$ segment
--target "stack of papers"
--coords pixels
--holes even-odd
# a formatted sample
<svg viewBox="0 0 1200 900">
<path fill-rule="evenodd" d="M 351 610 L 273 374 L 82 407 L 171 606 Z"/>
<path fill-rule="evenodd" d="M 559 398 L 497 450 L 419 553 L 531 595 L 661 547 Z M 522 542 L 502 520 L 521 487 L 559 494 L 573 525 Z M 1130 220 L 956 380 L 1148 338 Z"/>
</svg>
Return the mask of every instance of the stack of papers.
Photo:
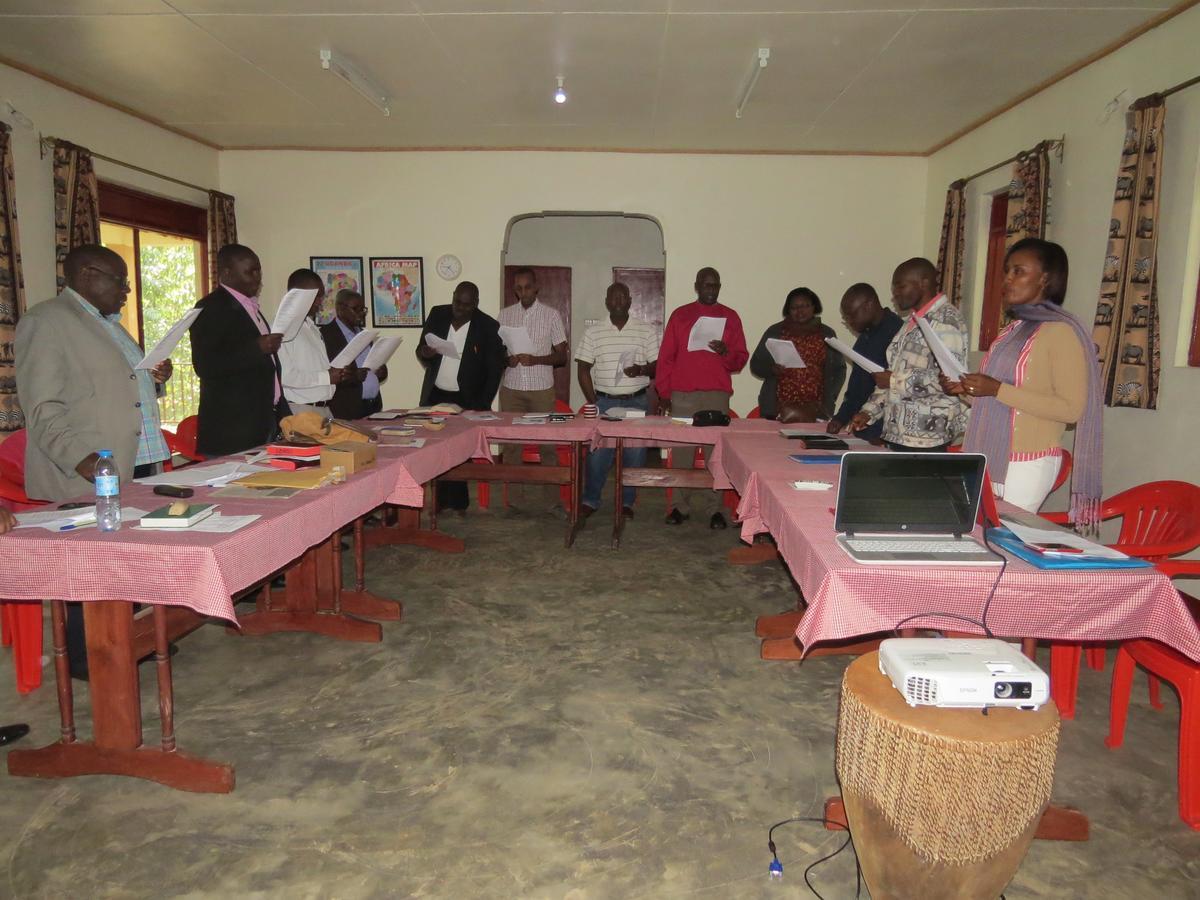
<svg viewBox="0 0 1200 900">
<path fill-rule="evenodd" d="M 185 333 L 203 310 L 194 308 L 184 315 L 159 341 L 143 358 L 137 365 L 136 369 L 153 369 L 160 363 L 167 360 Z"/>
<path fill-rule="evenodd" d="M 270 332 L 281 334 L 284 342 L 295 340 L 317 294 L 317 289 L 302 289 L 296 288 L 288 291 L 281 300 Z"/>
<path fill-rule="evenodd" d="M 375 341 L 378 331 L 367 329 L 356 334 L 347 344 L 330 362 L 331 368 L 343 368 L 351 365 L 363 351 Z"/>
<path fill-rule="evenodd" d="M 827 344 L 870 375 L 885 371 L 882 366 L 859 353 L 837 338 L 831 337 L 824 339 Z"/>
<path fill-rule="evenodd" d="M 504 344 L 508 355 L 512 356 L 524 354 L 534 354 L 534 347 L 528 331 L 524 326 L 510 326 L 500 325 L 499 330 L 499 337 Z"/>
<path fill-rule="evenodd" d="M 802 369 L 807 367 L 803 359 L 796 348 L 793 342 L 789 340 L 768 338 L 766 342 L 766 347 L 774 362 L 787 368 Z"/>
<path fill-rule="evenodd" d="M 135 479 L 137 483 L 151 486 L 163 484 L 192 487 L 208 486 L 219 487 L 250 474 L 269 471 L 271 467 L 251 464 L 226 462 L 211 465 L 189 466 L 140 479 Z"/>
<path fill-rule="evenodd" d="M 384 336 L 376 339 L 372 345 L 364 362 L 364 368 L 375 371 L 383 367 L 388 361 L 402 342 L 402 338 L 397 336 Z"/>
<path fill-rule="evenodd" d="M 702 351 L 713 352 L 709 345 L 712 340 L 723 340 L 726 319 L 722 317 L 713 317 L 701 316 L 693 326 L 689 335 L 687 351 Z"/>
<path fill-rule="evenodd" d="M 16 513 L 17 528 L 40 528 L 54 532 L 67 532 L 94 526 L 96 522 L 95 507 L 91 506 L 69 510 L 61 510 L 55 509 Z M 122 521 L 127 523 L 146 515 L 148 511 L 133 507 L 125 507 L 122 511 Z"/>
<path fill-rule="evenodd" d="M 464 413 L 464 418 L 470 421 L 497 421 L 500 417 L 492 412 L 484 411 L 477 411 L 475 412 L 468 412 Z"/>
<path fill-rule="evenodd" d="M 948 379 L 958 382 L 968 372 L 937 335 L 926 319 L 922 316 L 917 316 L 917 323 L 939 366 Z"/>
</svg>

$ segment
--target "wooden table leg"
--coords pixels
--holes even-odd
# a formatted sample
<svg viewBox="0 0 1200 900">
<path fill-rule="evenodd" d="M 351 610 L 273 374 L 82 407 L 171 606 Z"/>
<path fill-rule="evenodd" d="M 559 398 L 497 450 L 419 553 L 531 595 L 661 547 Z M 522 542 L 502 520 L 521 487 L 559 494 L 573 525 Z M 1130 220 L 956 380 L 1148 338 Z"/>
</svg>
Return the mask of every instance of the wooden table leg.
<svg viewBox="0 0 1200 900">
<path fill-rule="evenodd" d="M 625 522 L 625 518 L 623 514 L 622 501 L 624 473 L 623 457 L 624 451 L 624 439 L 619 437 L 616 440 L 614 470 L 614 508 L 613 529 L 611 541 L 611 549 L 619 549 L 621 536 Z"/>
<path fill-rule="evenodd" d="M 159 664 L 160 708 L 165 713 L 162 747 L 145 747 L 142 740 L 140 691 L 133 645 L 133 604 L 122 601 L 86 602 L 83 607 L 87 643 L 93 730 L 92 741 L 75 740 L 70 679 L 65 658 L 65 635 L 61 612 L 53 613 L 56 667 L 63 732 L 62 740 L 42 748 L 12 750 L 7 758 L 10 775 L 52 778 L 94 774 L 122 775 L 150 780 L 181 790 L 226 794 L 234 788 L 234 769 L 230 765 L 208 761 L 174 749 L 172 690 L 169 660 Z M 166 654 L 164 629 L 162 656 Z"/>
<path fill-rule="evenodd" d="M 583 442 L 574 440 L 570 445 L 571 458 L 569 492 L 571 502 L 568 514 L 567 534 L 565 540 L 565 545 L 568 550 L 572 547 L 577 534 L 580 520 L 580 508 L 582 492 L 581 485 L 585 454 Z"/>
<path fill-rule="evenodd" d="M 754 543 L 756 544 L 738 546 L 729 551 L 727 558 L 728 562 L 733 565 L 755 565 L 778 558 L 778 551 L 776 545 L 772 543 Z"/>
<path fill-rule="evenodd" d="M 404 507 L 395 507 L 396 521 L 394 525 L 387 525 L 367 530 L 365 537 L 367 547 L 398 545 L 406 545 L 417 546 L 443 553 L 465 553 L 465 541 L 436 531 L 420 528 L 420 510 Z"/>
<path fill-rule="evenodd" d="M 803 609 L 798 609 L 777 614 L 757 617 L 755 633 L 758 638 L 793 638 L 803 616 Z"/>
<path fill-rule="evenodd" d="M 1090 823 L 1088 817 L 1079 810 L 1069 807 L 1051 805 L 1044 810 L 1034 839 L 1081 842 L 1089 840 L 1090 832 Z M 849 829 L 843 801 L 841 796 L 827 798 L 824 805 L 825 829 L 843 831 Z"/>
<path fill-rule="evenodd" d="M 794 637 L 770 638 L 762 640 L 760 651 L 760 657 L 765 660 L 780 661 L 793 661 L 818 657 L 832 656 L 861 655 L 878 649 L 882 638 L 823 644 L 805 652 L 802 644 Z"/>
</svg>

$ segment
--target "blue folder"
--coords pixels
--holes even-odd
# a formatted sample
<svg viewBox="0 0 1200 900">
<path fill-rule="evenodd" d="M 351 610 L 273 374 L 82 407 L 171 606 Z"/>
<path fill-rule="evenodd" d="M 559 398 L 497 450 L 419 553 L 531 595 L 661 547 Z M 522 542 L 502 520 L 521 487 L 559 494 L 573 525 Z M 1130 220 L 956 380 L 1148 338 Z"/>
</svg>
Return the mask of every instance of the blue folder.
<svg viewBox="0 0 1200 900">
<path fill-rule="evenodd" d="M 842 451 L 836 451 L 830 452 L 829 451 L 822 453 L 801 453 L 789 455 L 789 459 L 799 463 L 808 464 L 840 464 Z"/>
<path fill-rule="evenodd" d="M 1085 570 L 1090 569 L 1128 569 L 1149 567 L 1153 564 L 1143 559 L 1132 557 L 1114 559 L 1080 554 L 1054 555 L 1041 553 L 1024 542 L 1006 527 L 991 527 L 986 530 L 986 535 L 991 544 L 1041 569 Z"/>
</svg>

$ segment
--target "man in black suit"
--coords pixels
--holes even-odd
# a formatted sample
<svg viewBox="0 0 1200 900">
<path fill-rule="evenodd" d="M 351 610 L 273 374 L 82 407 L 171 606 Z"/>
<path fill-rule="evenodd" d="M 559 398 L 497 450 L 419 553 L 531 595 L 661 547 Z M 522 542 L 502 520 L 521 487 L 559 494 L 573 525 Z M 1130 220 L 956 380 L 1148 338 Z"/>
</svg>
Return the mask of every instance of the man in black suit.
<svg viewBox="0 0 1200 900">
<path fill-rule="evenodd" d="M 425 368 L 420 400 L 422 406 L 445 402 L 456 403 L 465 409 L 486 410 L 491 408 L 507 363 L 507 356 L 499 337 L 497 320 L 478 310 L 479 292 L 475 283 L 464 281 L 455 286 L 451 304 L 436 306 L 428 313 L 416 351 L 417 358 Z M 465 511 L 469 503 L 466 483 L 439 481 L 437 501 L 439 508 Z M 427 333 L 449 341 L 457 349 L 458 359 L 441 355 L 425 342 Z"/>
<path fill-rule="evenodd" d="M 217 256 L 219 287 L 196 304 L 203 311 L 190 328 L 194 368 L 200 380 L 200 392 L 197 448 L 202 454 L 213 456 L 239 452 L 265 443 L 276 436 L 279 420 L 291 413 L 282 393 L 278 356 L 282 335 L 272 333 L 259 308 L 258 297 L 262 282 L 261 263 L 252 249 L 235 243 L 222 247 Z"/>
<path fill-rule="evenodd" d="M 335 418 L 351 420 L 363 418 L 383 409 L 380 385 L 388 376 L 386 365 L 375 372 L 361 367 L 370 348 L 361 353 L 356 361 L 356 378 L 346 380 L 338 384 L 328 407 Z M 334 359 L 346 346 L 354 335 L 362 331 L 366 320 L 365 300 L 360 292 L 342 288 L 335 297 L 336 319 L 320 328 L 329 359 Z"/>
</svg>

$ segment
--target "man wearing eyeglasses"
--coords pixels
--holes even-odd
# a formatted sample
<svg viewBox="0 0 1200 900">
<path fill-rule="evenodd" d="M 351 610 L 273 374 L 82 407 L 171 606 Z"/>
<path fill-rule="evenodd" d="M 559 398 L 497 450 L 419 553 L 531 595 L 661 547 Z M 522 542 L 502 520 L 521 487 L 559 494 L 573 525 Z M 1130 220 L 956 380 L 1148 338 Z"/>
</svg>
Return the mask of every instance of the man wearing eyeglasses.
<svg viewBox="0 0 1200 900">
<path fill-rule="evenodd" d="M 99 449 L 112 449 L 123 481 L 156 473 L 170 454 L 162 434 L 156 396 L 173 371 L 169 359 L 150 371 L 135 368 L 144 352 L 120 324 L 120 312 L 130 290 L 126 264 L 117 253 L 98 245 L 85 245 L 70 251 L 64 262 L 66 286 L 56 298 L 32 306 L 18 322 L 15 346 L 18 397 L 27 418 L 26 493 L 37 499 L 59 501 L 90 494 Z"/>
</svg>

